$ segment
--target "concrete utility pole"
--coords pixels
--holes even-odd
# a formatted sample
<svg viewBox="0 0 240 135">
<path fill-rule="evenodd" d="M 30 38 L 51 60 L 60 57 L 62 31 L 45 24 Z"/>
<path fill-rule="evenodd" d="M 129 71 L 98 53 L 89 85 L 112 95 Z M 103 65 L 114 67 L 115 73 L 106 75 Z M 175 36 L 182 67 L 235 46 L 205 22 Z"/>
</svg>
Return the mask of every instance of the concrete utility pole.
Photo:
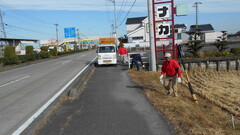
<svg viewBox="0 0 240 135">
<path fill-rule="evenodd" d="M 57 45 L 58 47 L 58 42 L 59 44 L 58 39 L 58 24 L 54 24 L 56 25 L 56 35 L 57 41 Z"/>
<path fill-rule="evenodd" d="M 3 16 L 1 9 L 0 11 L 0 16 L 2 28 L 3 37 L 6 38 L 7 38 L 5 30 L 5 25 L 4 24 L 2 14 Z"/>
<path fill-rule="evenodd" d="M 155 42 L 154 33 L 155 29 L 152 27 L 154 27 L 153 22 L 153 17 L 152 0 L 148 0 L 148 16 L 149 30 L 149 34 L 150 50 L 151 48 L 150 53 L 150 65 L 151 71 L 156 71 L 156 63 L 155 48 Z"/>
<path fill-rule="evenodd" d="M 198 4 L 203 4 L 200 2 L 195 2 L 193 6 L 194 7 L 196 8 L 196 29 L 198 29 L 198 15 L 199 9 L 198 8 Z"/>
<path fill-rule="evenodd" d="M 116 13 L 116 4 L 115 0 L 107 0 L 113 3 L 114 7 L 114 33 L 113 31 L 115 39 L 116 40 L 116 44 L 118 44 L 117 33 L 117 26 Z"/>
<path fill-rule="evenodd" d="M 75 29 L 77 30 L 77 35 L 78 43 L 80 47 L 81 50 L 82 48 L 80 44 L 80 34 L 79 29 Z"/>
</svg>

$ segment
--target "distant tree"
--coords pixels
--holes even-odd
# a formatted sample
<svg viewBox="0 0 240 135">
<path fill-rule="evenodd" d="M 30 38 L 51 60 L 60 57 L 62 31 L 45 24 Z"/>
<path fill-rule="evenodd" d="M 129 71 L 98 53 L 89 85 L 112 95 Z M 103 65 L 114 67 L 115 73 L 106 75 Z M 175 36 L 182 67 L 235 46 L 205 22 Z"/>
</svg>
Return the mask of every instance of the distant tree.
<svg viewBox="0 0 240 135">
<path fill-rule="evenodd" d="M 201 38 L 200 37 L 203 33 L 202 34 L 201 29 L 197 28 L 193 31 L 190 31 L 186 32 L 190 37 L 190 39 L 188 43 L 186 44 L 188 48 L 187 51 L 188 52 L 192 53 L 194 56 L 197 56 L 197 54 L 201 49 L 201 48 L 205 46 L 202 44 L 200 44 L 204 41 L 199 39 Z"/>
<path fill-rule="evenodd" d="M 119 41 L 123 43 L 128 43 L 128 40 L 127 35 L 123 35 L 125 36 L 118 38 Z"/>
<path fill-rule="evenodd" d="M 219 36 L 217 40 L 216 39 L 216 43 L 214 43 L 214 44 L 218 49 L 220 52 L 223 52 L 229 48 L 228 45 L 227 36 L 227 32 L 225 31 L 220 31 L 222 32 L 222 36 Z"/>
<path fill-rule="evenodd" d="M 239 36 L 240 36 L 240 31 L 237 31 L 239 32 L 235 32 L 237 33 L 234 35 Z"/>
</svg>

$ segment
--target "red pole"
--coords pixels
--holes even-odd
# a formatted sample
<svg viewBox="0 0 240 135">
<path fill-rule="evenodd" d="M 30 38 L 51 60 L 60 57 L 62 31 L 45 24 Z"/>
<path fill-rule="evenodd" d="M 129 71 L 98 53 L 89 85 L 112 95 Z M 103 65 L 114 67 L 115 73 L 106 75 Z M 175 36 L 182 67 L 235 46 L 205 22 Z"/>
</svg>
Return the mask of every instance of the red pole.
<svg viewBox="0 0 240 135">
<path fill-rule="evenodd" d="M 175 9 L 174 4 L 174 0 L 171 1 L 172 17 L 172 40 L 173 52 L 174 56 L 173 56 L 175 59 L 175 52 L 174 54 L 175 49 L 174 51 L 175 46 L 174 48 L 175 44 L 175 36 L 174 23 L 175 23 L 174 16 L 176 10 Z"/>
</svg>

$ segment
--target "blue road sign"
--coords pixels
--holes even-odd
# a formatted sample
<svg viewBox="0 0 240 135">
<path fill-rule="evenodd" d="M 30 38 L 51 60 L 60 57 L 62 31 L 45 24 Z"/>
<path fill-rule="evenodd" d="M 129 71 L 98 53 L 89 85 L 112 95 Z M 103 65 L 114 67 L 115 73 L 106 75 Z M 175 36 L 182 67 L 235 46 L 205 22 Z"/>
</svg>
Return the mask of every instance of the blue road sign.
<svg viewBox="0 0 240 135">
<path fill-rule="evenodd" d="M 66 38 L 71 38 L 76 37 L 76 34 L 75 27 L 70 27 L 72 28 L 64 28 L 65 39 Z"/>
</svg>

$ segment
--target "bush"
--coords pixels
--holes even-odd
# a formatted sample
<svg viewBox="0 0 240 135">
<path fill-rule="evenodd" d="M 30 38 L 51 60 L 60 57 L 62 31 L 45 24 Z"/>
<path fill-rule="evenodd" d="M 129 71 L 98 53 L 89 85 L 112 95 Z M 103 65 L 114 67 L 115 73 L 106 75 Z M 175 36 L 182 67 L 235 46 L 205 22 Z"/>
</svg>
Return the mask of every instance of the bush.
<svg viewBox="0 0 240 135">
<path fill-rule="evenodd" d="M 47 46 L 43 46 L 39 48 L 42 50 L 39 52 L 48 52 L 48 48 L 50 47 Z"/>
<path fill-rule="evenodd" d="M 39 53 L 42 59 L 49 58 L 50 58 L 50 54 L 48 52 L 40 51 L 40 53 Z"/>
<path fill-rule="evenodd" d="M 202 58 L 215 57 L 230 57 L 234 56 L 234 54 L 230 52 L 226 51 L 222 52 L 212 52 L 206 51 L 204 52 L 198 52 L 197 55 L 198 58 Z"/>
<path fill-rule="evenodd" d="M 26 46 L 26 55 L 30 55 L 33 54 L 33 46 Z"/>
<path fill-rule="evenodd" d="M 51 55 L 56 56 L 58 55 L 57 46 L 55 46 L 53 50 L 53 54 Z"/>
<path fill-rule="evenodd" d="M 4 57 L 2 58 L 1 58 L 0 62 L 1 60 L 0 64 L 1 63 L 4 65 L 10 65 L 15 64 L 19 64 L 19 61 L 17 57 Z"/>
<path fill-rule="evenodd" d="M 230 52 L 237 56 L 240 56 L 240 48 L 231 48 Z"/>
<path fill-rule="evenodd" d="M 6 46 L 4 50 L 4 57 L 16 57 L 15 48 L 14 46 Z"/>
</svg>

